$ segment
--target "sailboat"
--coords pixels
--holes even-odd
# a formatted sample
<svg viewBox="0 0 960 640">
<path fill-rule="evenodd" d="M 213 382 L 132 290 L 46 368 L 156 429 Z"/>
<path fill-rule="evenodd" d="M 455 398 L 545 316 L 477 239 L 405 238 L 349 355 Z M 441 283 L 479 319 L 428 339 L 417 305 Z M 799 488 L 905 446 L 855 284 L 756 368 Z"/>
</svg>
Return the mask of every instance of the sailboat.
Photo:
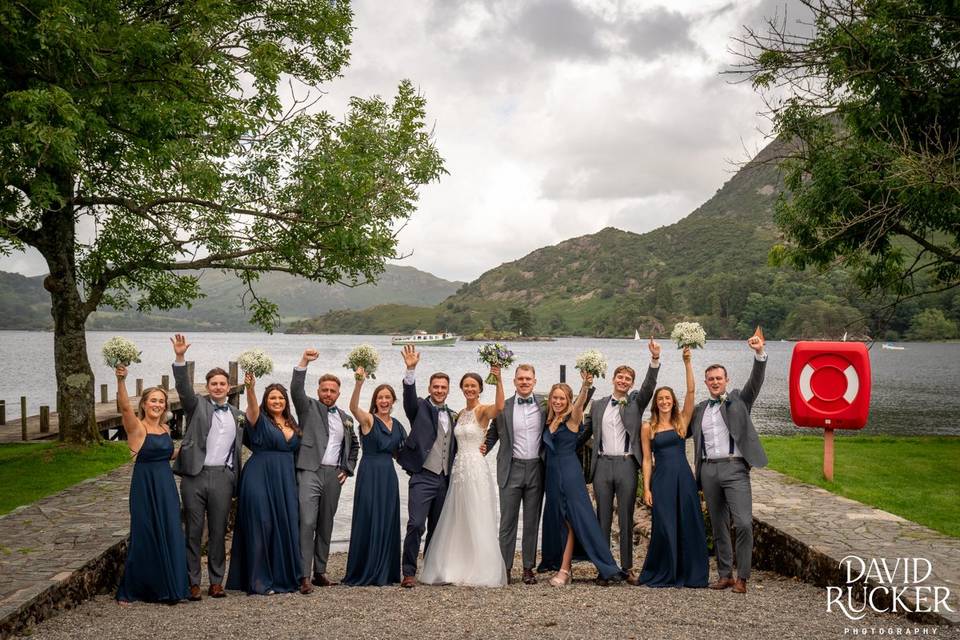
<svg viewBox="0 0 960 640">
<path fill-rule="evenodd" d="M 636 328 L 635 331 L 635 333 L 634 340 L 638 340 L 637 341 L 641 339 L 640 336 L 639 332 Z"/>
</svg>

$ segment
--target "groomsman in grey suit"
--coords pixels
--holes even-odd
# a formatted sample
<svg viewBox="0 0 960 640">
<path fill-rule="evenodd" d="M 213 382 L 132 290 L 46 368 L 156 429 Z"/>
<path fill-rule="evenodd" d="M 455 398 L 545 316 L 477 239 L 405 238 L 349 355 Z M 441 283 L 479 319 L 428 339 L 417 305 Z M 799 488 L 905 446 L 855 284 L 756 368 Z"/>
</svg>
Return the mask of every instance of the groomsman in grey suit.
<svg viewBox="0 0 960 640">
<path fill-rule="evenodd" d="M 207 549 L 209 582 L 208 595 L 217 598 L 226 597 L 222 584 L 225 566 L 225 539 L 232 500 L 236 490 L 241 462 L 242 430 L 244 414 L 228 403 L 229 381 L 227 372 L 221 368 L 211 369 L 206 375 L 207 397 L 196 396 L 190 381 L 184 356 L 190 345 L 184 335 L 176 334 L 171 340 L 175 354 L 173 369 L 176 390 L 186 415 L 186 429 L 179 454 L 173 464 L 173 472 L 181 477 L 180 492 L 185 513 L 188 574 L 190 585 L 189 600 L 200 601 L 201 545 L 205 518 L 208 531 Z"/>
<path fill-rule="evenodd" d="M 544 473 L 542 435 L 545 414 L 546 398 L 533 392 L 536 382 L 534 367 L 528 363 L 516 366 L 514 381 L 516 394 L 505 401 L 505 407 L 488 429 L 486 439 L 479 449 L 485 456 L 499 440 L 500 446 L 497 456 L 497 470 L 501 516 L 499 534 L 500 547 L 508 578 L 512 569 L 515 553 L 520 508 L 522 503 L 524 516 L 522 548 L 523 580 L 524 584 L 536 584 L 537 580 L 534 572 L 540 520 L 544 494 Z"/>
<path fill-rule="evenodd" d="M 751 374 L 743 388 L 727 392 L 729 380 L 725 367 L 719 364 L 710 365 L 705 372 L 705 383 L 711 398 L 698 404 L 692 418 L 692 435 L 695 445 L 695 467 L 697 482 L 702 489 L 710 516 L 717 558 L 719 578 L 710 588 L 720 590 L 732 587 L 734 593 L 746 593 L 746 584 L 751 572 L 753 539 L 752 522 L 752 494 L 750 478 L 750 467 L 764 467 L 767 463 L 767 458 L 751 419 L 750 412 L 762 385 L 767 359 L 762 331 L 759 326 L 747 345 L 756 353 Z M 731 518 L 736 532 L 736 557 L 737 579 L 732 578 L 734 554 L 731 546 L 730 527 Z"/>
<path fill-rule="evenodd" d="M 632 576 L 633 556 L 633 523 L 638 481 L 638 472 L 642 464 L 642 451 L 640 439 L 640 430 L 643 414 L 653 395 L 659 371 L 661 347 L 651 338 L 648 344 L 651 361 L 639 391 L 631 391 L 635 381 L 635 371 L 627 365 L 617 366 L 612 377 L 613 389 L 612 395 L 592 401 L 590 413 L 585 416 L 579 439 L 581 445 L 593 435 L 594 441 L 590 468 L 587 481 L 592 483 L 597 504 L 598 520 L 609 544 L 614 512 L 613 503 L 616 496 L 618 521 L 620 529 L 620 558 L 622 570 Z"/>
<path fill-rule="evenodd" d="M 316 349 L 306 349 L 293 373 L 291 395 L 303 434 L 296 460 L 300 515 L 300 540 L 303 577 L 299 592 L 306 594 L 312 592 L 311 584 L 322 587 L 336 585 L 325 575 L 333 526 L 343 483 L 354 473 L 358 455 L 358 441 L 351 416 L 335 407 L 340 394 L 340 379 L 330 373 L 319 377 L 318 400 L 309 398 L 304 391 L 308 364 L 319 357 Z M 313 578 L 309 581 L 306 576 L 311 575 L 311 565 Z"/>
</svg>

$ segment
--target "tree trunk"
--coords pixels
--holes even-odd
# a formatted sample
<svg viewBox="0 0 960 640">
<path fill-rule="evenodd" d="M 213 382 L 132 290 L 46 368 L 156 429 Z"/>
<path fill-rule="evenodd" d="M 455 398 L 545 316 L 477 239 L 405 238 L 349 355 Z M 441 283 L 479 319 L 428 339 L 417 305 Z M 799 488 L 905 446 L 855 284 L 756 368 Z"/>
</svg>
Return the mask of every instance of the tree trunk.
<svg viewBox="0 0 960 640">
<path fill-rule="evenodd" d="M 80 295 L 77 282 L 74 252 L 75 231 L 72 211 L 69 207 L 58 211 L 49 211 L 44 217 L 43 229 L 46 241 L 39 247 L 47 262 L 50 273 L 44 281 L 44 287 L 50 292 L 54 325 L 54 348 L 60 440 L 78 444 L 86 444 L 98 441 L 100 437 L 96 422 L 95 407 L 94 376 L 88 360 L 85 336 L 85 324 L 88 314 L 86 305 Z"/>
</svg>

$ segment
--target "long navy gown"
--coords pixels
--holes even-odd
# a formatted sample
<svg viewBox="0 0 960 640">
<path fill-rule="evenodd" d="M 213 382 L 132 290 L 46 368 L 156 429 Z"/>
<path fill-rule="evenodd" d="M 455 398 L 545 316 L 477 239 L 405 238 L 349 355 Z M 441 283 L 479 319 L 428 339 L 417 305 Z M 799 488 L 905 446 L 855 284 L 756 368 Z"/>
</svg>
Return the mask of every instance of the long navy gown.
<svg viewBox="0 0 960 640">
<path fill-rule="evenodd" d="M 173 603 L 188 598 L 185 540 L 181 524 L 179 495 L 170 465 L 174 444 L 169 434 L 147 434 L 143 444 L 137 455 L 132 475 L 129 497 L 130 523 L 130 538 L 123 577 L 116 596 L 117 600 L 128 602 L 136 601 Z"/>
<path fill-rule="evenodd" d="M 685 454 L 685 442 L 673 428 L 655 433 L 651 445 L 657 462 L 651 480 L 651 491 L 653 495 L 651 539 L 639 579 L 640 583 L 652 587 L 706 587 L 708 580 L 708 560 L 704 521 L 695 480 Z"/>
<path fill-rule="evenodd" d="M 396 420 L 392 420 L 392 430 L 388 430 L 383 422 L 374 415 L 371 431 L 361 436 L 362 456 L 359 463 L 355 488 L 350 542 L 346 572 L 342 583 L 350 586 L 395 584 L 401 581 L 401 555 L 399 487 L 393 456 L 405 438 L 404 427 Z"/>
<path fill-rule="evenodd" d="M 300 438 L 295 433 L 288 442 L 281 431 L 265 413 L 261 413 L 254 429 L 244 429 L 244 440 L 254 453 L 244 466 L 241 474 L 236 518 L 227 584 L 228 589 L 242 590 L 250 594 L 262 594 L 297 591 L 302 577 L 299 536 L 298 492 L 295 478 L 294 453 L 300 445 Z"/>
<path fill-rule="evenodd" d="M 589 559 L 596 567 L 602 579 L 616 579 L 624 577 L 612 555 L 606 538 L 603 534 L 592 503 L 587 492 L 583 471 L 576 452 L 577 434 L 570 431 L 563 422 L 553 434 L 549 429 L 544 429 L 543 438 L 546 454 L 545 500 L 542 530 L 542 561 L 537 570 L 542 571 L 559 569 L 567 536 L 567 521 L 572 526 L 576 542 L 573 559 Z"/>
</svg>

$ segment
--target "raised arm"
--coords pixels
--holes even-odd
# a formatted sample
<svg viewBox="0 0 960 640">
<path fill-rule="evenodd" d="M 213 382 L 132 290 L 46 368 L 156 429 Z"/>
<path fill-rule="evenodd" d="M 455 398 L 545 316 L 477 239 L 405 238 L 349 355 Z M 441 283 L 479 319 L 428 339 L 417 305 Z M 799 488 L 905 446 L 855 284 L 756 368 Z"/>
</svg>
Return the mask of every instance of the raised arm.
<svg viewBox="0 0 960 640">
<path fill-rule="evenodd" d="M 175 360 L 172 368 L 174 377 L 175 385 L 180 401 L 181 405 L 185 412 L 192 413 L 195 409 L 199 401 L 188 376 L 185 358 L 185 354 L 187 350 L 191 345 L 183 334 L 176 334 L 170 339 L 172 344 L 175 355 Z"/>
<path fill-rule="evenodd" d="M 307 349 L 304 352 L 298 364 L 294 369 L 291 384 L 291 398 L 297 412 L 298 416 L 305 416 L 309 406 L 309 399 L 305 391 L 305 381 L 308 364 L 317 359 L 319 354 L 317 350 L 313 349 Z"/>
<path fill-rule="evenodd" d="M 581 375 L 583 382 L 581 389 L 573 404 L 571 418 L 571 423 L 578 429 L 584 418 L 584 407 L 587 401 L 589 393 L 593 380 L 593 376 L 585 372 L 581 371 Z M 571 428 L 570 423 L 567 428 Z"/>
<path fill-rule="evenodd" d="M 361 429 L 361 433 L 365 435 L 369 433 L 373 425 L 373 418 L 371 414 L 361 408 L 359 402 L 362 387 L 366 377 L 363 367 L 358 367 L 354 373 L 355 385 L 351 397 L 349 407 L 352 414 L 356 419 Z"/>
<path fill-rule="evenodd" d="M 136 415 L 131 405 L 125 384 L 125 379 L 127 375 L 127 368 L 123 365 L 118 365 L 115 370 L 117 381 L 117 401 L 121 412 L 122 424 L 127 436 L 128 441 L 131 451 L 137 452 L 142 445 L 146 435 L 146 429 Z"/>
<path fill-rule="evenodd" d="M 402 356 L 405 364 L 406 370 L 403 382 L 403 405 L 405 414 L 412 428 L 418 412 L 419 406 L 416 391 L 416 385 L 415 370 L 420 358 L 413 345 L 404 345 L 402 352 Z"/>
<path fill-rule="evenodd" d="M 690 347 L 684 347 L 682 356 L 685 368 L 685 372 L 686 390 L 680 416 L 681 423 L 685 428 L 689 423 L 692 417 L 695 407 L 695 380 L 692 365 L 692 359 Z"/>
<path fill-rule="evenodd" d="M 502 380 L 500 367 L 492 366 L 490 371 L 497 379 L 495 404 L 489 405 L 483 405 L 478 419 L 479 423 L 493 421 L 503 410 L 505 403 L 505 397 Z"/>
<path fill-rule="evenodd" d="M 256 428 L 260 412 L 259 404 L 257 400 L 255 388 L 255 378 L 251 372 L 245 373 L 245 384 L 247 405 L 246 410 L 246 418 L 251 428 Z"/>
<path fill-rule="evenodd" d="M 641 443 L 643 459 L 642 464 L 643 494 L 643 500 L 646 505 L 652 507 L 653 499 L 651 489 L 652 463 L 652 451 L 651 443 L 653 435 L 650 423 L 646 421 L 642 423 L 641 432 Z"/>
<path fill-rule="evenodd" d="M 651 355 L 651 361 L 643 382 L 638 392 L 634 398 L 639 407 L 641 417 L 653 396 L 656 387 L 660 363 L 661 346 L 651 337 L 648 344 L 648 349 Z"/>
<path fill-rule="evenodd" d="M 765 341 L 763 336 L 762 329 L 758 326 L 753 336 L 747 341 L 748 345 L 755 353 L 755 358 L 749 379 L 740 392 L 740 396 L 750 410 L 755 401 L 764 380 L 766 361 L 767 357 L 764 350 Z"/>
</svg>

